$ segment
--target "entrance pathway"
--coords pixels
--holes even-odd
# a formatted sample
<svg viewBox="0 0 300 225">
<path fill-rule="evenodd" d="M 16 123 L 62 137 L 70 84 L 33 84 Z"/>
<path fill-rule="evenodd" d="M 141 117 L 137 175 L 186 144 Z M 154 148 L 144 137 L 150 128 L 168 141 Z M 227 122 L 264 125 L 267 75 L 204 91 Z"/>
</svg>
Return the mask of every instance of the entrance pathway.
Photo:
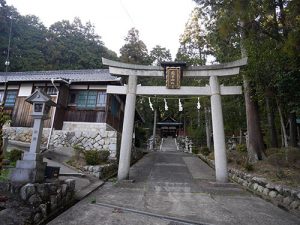
<svg viewBox="0 0 300 225">
<path fill-rule="evenodd" d="M 172 151 L 154 152 L 148 154 L 130 169 L 130 179 L 134 179 L 135 182 L 124 181 L 119 183 L 109 182 L 102 187 L 49 223 L 51 225 L 87 225 L 91 224 L 122 225 L 175 225 L 192 224 L 265 225 L 295 225 L 300 224 L 300 219 L 249 193 L 236 184 L 218 184 L 214 183 L 215 179 L 214 171 L 198 158 L 190 154 Z"/>
</svg>

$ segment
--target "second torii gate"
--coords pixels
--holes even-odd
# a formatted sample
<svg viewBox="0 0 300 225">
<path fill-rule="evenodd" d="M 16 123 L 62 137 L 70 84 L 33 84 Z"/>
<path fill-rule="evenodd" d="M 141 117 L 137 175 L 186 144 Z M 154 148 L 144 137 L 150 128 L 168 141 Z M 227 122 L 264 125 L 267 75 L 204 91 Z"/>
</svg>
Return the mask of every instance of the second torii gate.
<svg viewBox="0 0 300 225">
<path fill-rule="evenodd" d="M 116 94 L 126 94 L 126 99 L 120 153 L 118 172 L 118 180 L 128 179 L 129 175 L 133 131 L 136 100 L 136 95 L 157 95 L 204 96 L 211 96 L 211 107 L 213 131 L 216 180 L 218 182 L 228 182 L 228 177 L 226 151 L 223 119 L 221 99 L 221 95 L 235 95 L 242 94 L 242 90 L 241 86 L 225 86 L 219 85 L 218 77 L 232 76 L 239 73 L 240 67 L 247 64 L 247 58 L 232 62 L 223 64 L 204 66 L 191 66 L 184 69 L 180 68 L 181 75 L 184 77 L 209 78 L 209 85 L 202 87 L 189 86 L 177 87 L 171 89 L 164 86 L 145 86 L 137 85 L 137 77 L 165 77 L 166 68 L 156 66 L 148 66 L 122 63 L 102 58 L 103 65 L 109 65 L 109 71 L 112 75 L 121 76 L 128 76 L 128 81 L 127 85 L 121 86 L 114 86 L 108 85 L 107 89 L 107 93 Z M 176 63 L 167 63 L 170 69 L 180 69 Z M 177 81 L 174 77 L 170 82 Z"/>
</svg>

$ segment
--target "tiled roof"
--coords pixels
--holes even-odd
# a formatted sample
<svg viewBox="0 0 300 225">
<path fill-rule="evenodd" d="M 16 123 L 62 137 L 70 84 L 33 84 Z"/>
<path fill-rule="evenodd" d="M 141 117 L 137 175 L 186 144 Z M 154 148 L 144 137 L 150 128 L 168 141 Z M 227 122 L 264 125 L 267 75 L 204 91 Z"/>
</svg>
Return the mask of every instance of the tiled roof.
<svg viewBox="0 0 300 225">
<path fill-rule="evenodd" d="M 39 71 L 17 72 L 0 72 L 0 83 L 5 82 L 5 80 L 10 81 L 48 81 L 52 79 L 61 79 L 70 80 L 73 82 L 85 82 L 94 81 L 99 82 L 104 81 L 117 81 L 121 79 L 115 76 L 111 76 L 108 69 L 92 69 L 90 70 L 69 70 Z"/>
</svg>

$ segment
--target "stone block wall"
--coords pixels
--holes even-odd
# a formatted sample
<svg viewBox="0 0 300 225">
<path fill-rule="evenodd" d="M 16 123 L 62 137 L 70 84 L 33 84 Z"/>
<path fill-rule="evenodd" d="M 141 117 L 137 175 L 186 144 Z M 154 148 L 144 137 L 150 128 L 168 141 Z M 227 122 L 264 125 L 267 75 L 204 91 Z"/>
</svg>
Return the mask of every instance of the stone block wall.
<svg viewBox="0 0 300 225">
<path fill-rule="evenodd" d="M 24 142 L 29 143 L 31 142 L 32 132 L 32 128 L 22 127 L 13 127 L 5 126 L 7 127 L 3 127 L 3 131 L 4 135 L 8 137 L 9 140 Z M 49 128 L 44 128 L 43 130 L 43 134 L 42 138 L 41 143 L 43 146 L 46 146 L 50 130 Z"/>
<path fill-rule="evenodd" d="M 84 172 L 94 176 L 100 179 L 104 179 L 108 178 L 116 173 L 118 167 L 116 163 L 110 163 L 110 164 L 89 166 L 84 166 Z"/>
<path fill-rule="evenodd" d="M 115 157 L 117 149 L 117 131 L 107 131 L 102 129 L 99 131 L 71 131 L 57 130 L 53 132 L 51 139 L 50 145 L 53 147 L 71 147 L 75 145 L 80 146 L 86 150 L 90 150 L 94 149 L 99 150 L 110 150 L 110 157 Z"/>
<path fill-rule="evenodd" d="M 108 125 L 98 124 L 98 126 L 95 125 L 88 129 L 88 124 L 83 123 L 79 124 L 75 123 L 71 124 L 68 123 L 65 130 L 53 130 L 50 143 L 50 148 L 69 147 L 76 145 L 83 147 L 86 150 L 96 149 L 97 150 L 110 150 L 110 158 L 115 158 L 117 153 L 117 139 L 118 133 L 114 130 Z M 10 140 L 30 143 L 32 134 L 32 128 L 22 127 L 3 127 L 4 133 L 8 138 Z M 41 142 L 42 146 L 46 146 L 50 132 L 50 128 L 44 128 L 43 131 L 42 141 Z"/>
<path fill-rule="evenodd" d="M 75 186 L 75 180 L 71 179 L 68 179 L 64 181 L 57 181 L 49 183 L 29 183 L 23 186 L 12 184 L 7 183 L 6 189 L 1 191 L 8 191 L 12 193 L 16 196 L 16 200 L 0 202 L 0 206 L 5 209 L 1 211 L 0 219 L 4 220 L 4 224 L 11 224 L 12 218 L 16 223 L 14 224 L 39 224 L 46 221 L 49 218 L 54 215 L 60 210 L 69 206 L 74 202 Z"/>
<path fill-rule="evenodd" d="M 251 175 L 244 172 L 236 169 L 231 168 L 227 171 L 229 172 L 229 176 L 232 180 L 241 185 L 250 191 L 259 196 L 271 202 L 281 208 L 284 208 L 297 215 L 300 216 L 300 189 L 293 188 L 282 185 L 275 184 L 271 182 L 264 178 Z M 200 158 L 204 161 L 208 163 L 212 167 L 214 167 L 214 161 L 207 158 L 206 156 L 199 154 Z"/>
</svg>

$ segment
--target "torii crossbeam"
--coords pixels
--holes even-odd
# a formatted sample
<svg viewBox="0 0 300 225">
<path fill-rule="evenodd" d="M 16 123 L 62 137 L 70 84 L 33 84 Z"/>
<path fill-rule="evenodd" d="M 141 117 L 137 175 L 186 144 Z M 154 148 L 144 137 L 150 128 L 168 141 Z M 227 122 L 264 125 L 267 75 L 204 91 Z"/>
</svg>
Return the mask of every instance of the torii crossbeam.
<svg viewBox="0 0 300 225">
<path fill-rule="evenodd" d="M 221 95 L 235 95 L 242 94 L 242 88 L 239 86 L 219 86 L 218 77 L 222 77 L 233 76 L 239 74 L 240 67 L 247 64 L 247 58 L 228 63 L 215 65 L 203 66 L 191 66 L 183 69 L 182 73 L 183 77 L 209 78 L 209 85 L 202 87 L 193 87 L 187 86 L 176 89 L 170 89 L 164 86 L 143 86 L 137 85 L 137 77 L 165 77 L 164 68 L 156 66 L 148 66 L 122 63 L 102 58 L 103 65 L 109 65 L 109 71 L 112 75 L 121 76 L 128 76 L 128 84 L 123 86 L 114 86 L 108 85 L 107 89 L 107 93 L 116 94 L 122 94 L 126 95 L 126 99 L 124 117 L 118 172 L 118 180 L 128 179 L 129 175 L 130 161 L 132 142 L 135 109 L 136 99 L 136 95 L 175 95 L 184 96 L 188 95 L 193 96 L 201 96 L 199 95 L 211 96 L 211 107 L 213 131 L 216 178 L 216 181 L 224 183 L 228 181 L 228 177 L 226 153 L 225 139 L 223 118 L 221 100 Z"/>
</svg>

